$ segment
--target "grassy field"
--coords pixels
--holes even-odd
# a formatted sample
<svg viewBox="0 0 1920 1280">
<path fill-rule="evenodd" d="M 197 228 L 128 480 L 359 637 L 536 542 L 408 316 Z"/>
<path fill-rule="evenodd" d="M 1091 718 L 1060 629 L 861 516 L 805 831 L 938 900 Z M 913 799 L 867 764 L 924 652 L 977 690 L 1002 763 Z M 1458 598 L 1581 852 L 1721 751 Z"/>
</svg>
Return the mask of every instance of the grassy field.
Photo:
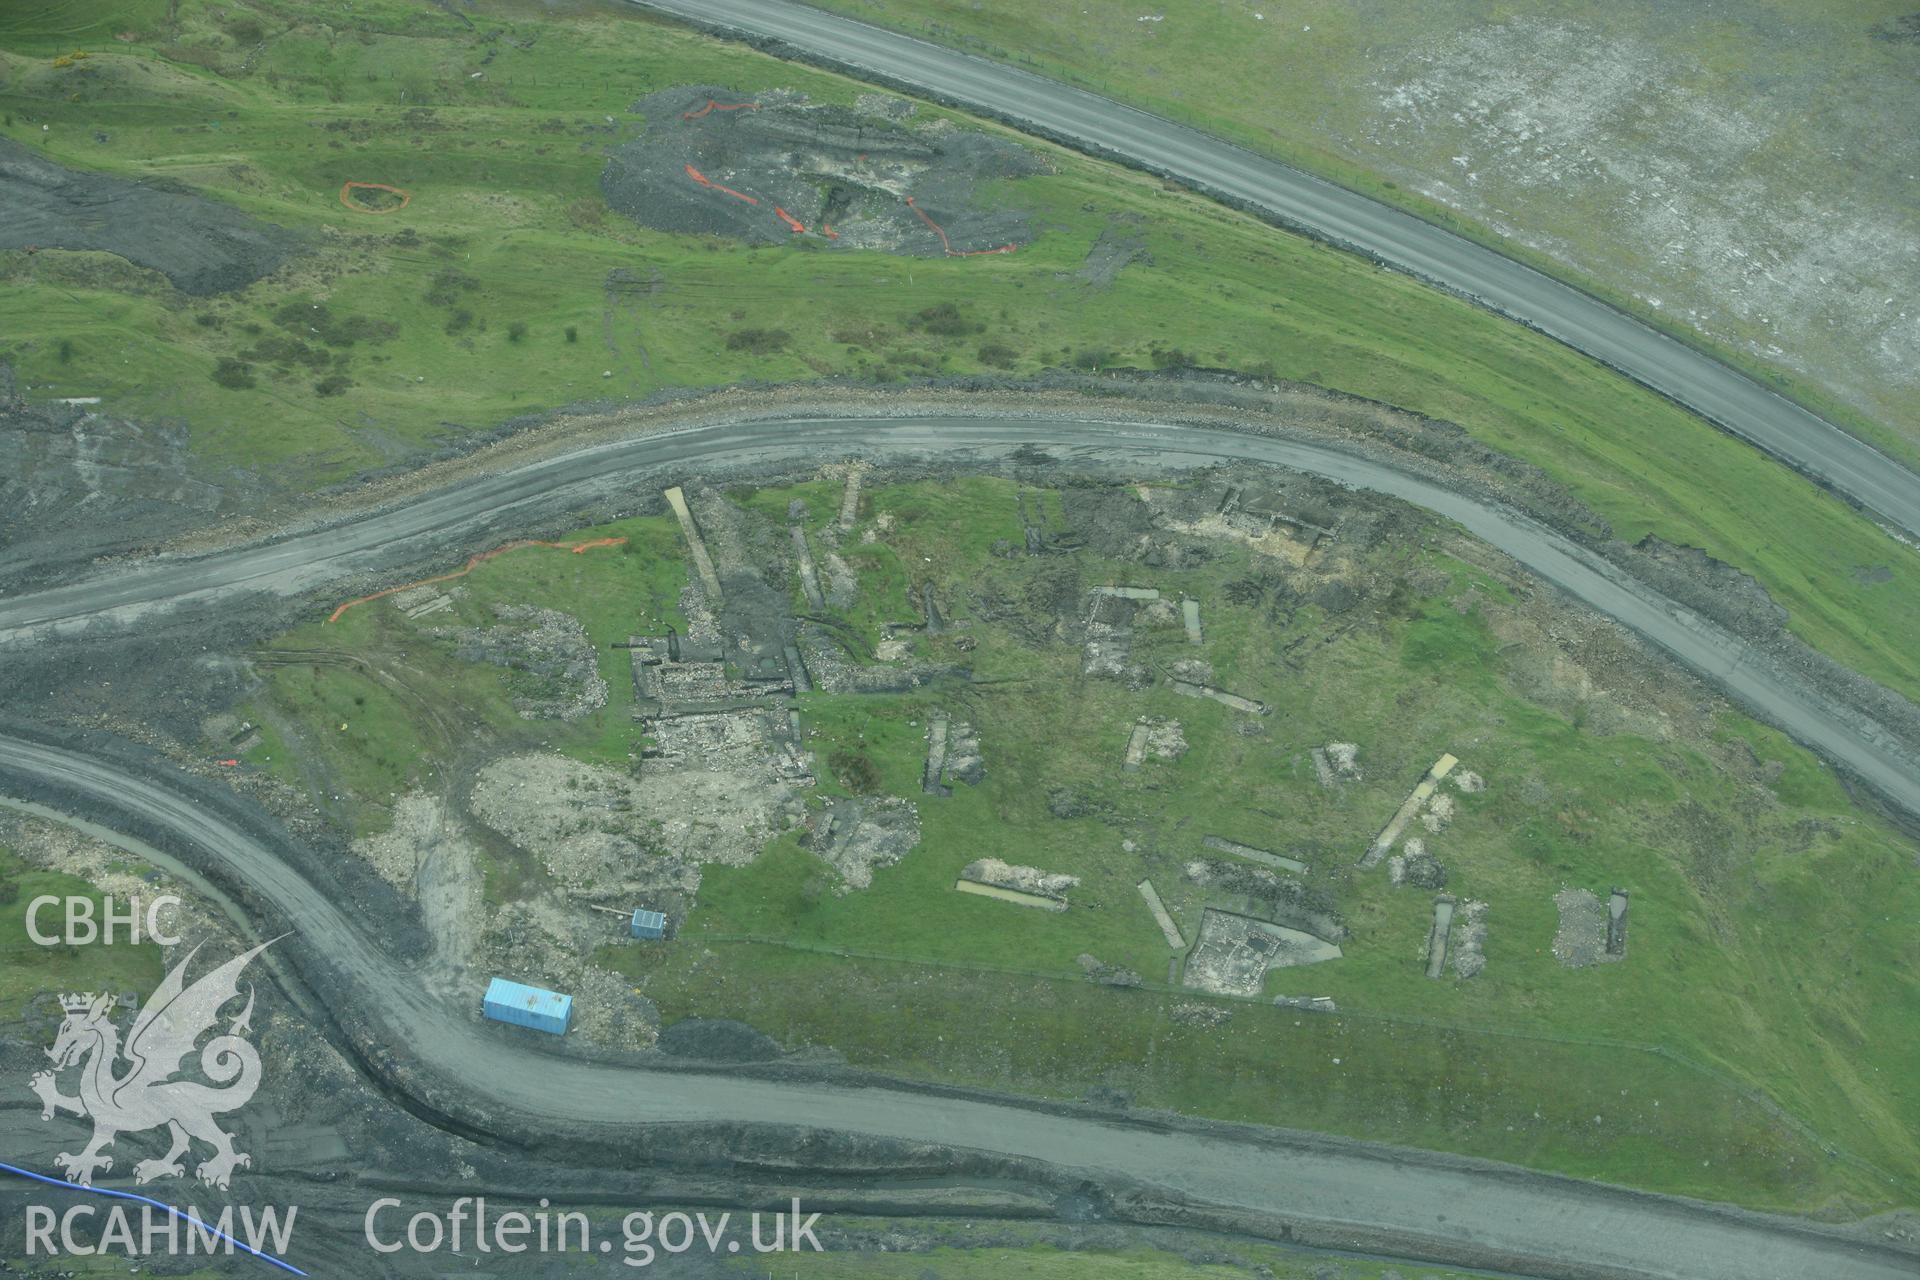
<svg viewBox="0 0 1920 1280">
<path fill-rule="evenodd" d="M 1911 313 L 1887 307 L 1911 288 L 1913 263 L 1886 255 L 1916 234 L 1910 188 L 1914 148 L 1882 145 L 1915 110 L 1913 36 L 1896 36 L 1912 7 L 1899 0 L 1808 5 L 1746 0 L 1705 15 L 1644 5 L 1595 6 L 1564 0 L 1441 0 L 1410 18 L 1398 4 L 1176 0 L 1144 12 L 1125 0 L 1042 7 L 1005 0 L 823 0 L 822 6 L 1063 78 L 1236 140 L 1521 257 L 1725 358 L 1914 463 L 1920 456 Z"/>
<path fill-rule="evenodd" d="M 844 895 L 795 836 L 781 837 L 750 867 L 710 866 L 678 944 L 602 952 L 673 1017 L 739 1016 L 791 1045 L 822 1044 L 884 1071 L 1064 1097 L 1119 1088 L 1140 1104 L 1456 1150 L 1635 1185 L 1779 1208 L 1878 1206 L 1920 1195 L 1919 1105 L 1903 1067 L 1920 1049 L 1910 845 L 1856 809 L 1821 765 L 1771 731 L 1730 713 L 1675 730 L 1656 707 L 1624 710 L 1563 671 L 1543 684 L 1511 629 L 1519 598 L 1483 571 L 1412 540 L 1365 553 L 1363 604 L 1334 616 L 1273 586 L 1245 593 L 1270 568 L 1230 545 L 1202 567 L 1173 571 L 1095 556 L 1003 558 L 992 544 L 1020 536 L 1019 501 L 1062 529 L 1072 514 L 1061 493 L 977 477 L 952 486 L 872 485 L 867 501 L 887 532 L 861 548 L 863 600 L 845 618 L 877 638 L 879 621 L 911 616 L 904 583 L 930 581 L 967 629 L 978 684 L 883 696 L 805 695 L 799 705 L 817 759 L 865 755 L 883 792 L 917 799 L 922 843 L 865 890 Z M 632 765 L 625 656 L 605 645 L 648 625 L 686 577 L 670 524 L 659 518 L 582 532 L 633 535 L 635 552 L 518 552 L 467 576 L 460 618 L 480 621 L 489 602 L 530 602 L 578 612 L 596 641 L 614 703 L 576 726 L 514 721 L 497 671 L 459 663 L 386 604 L 289 638 L 411 674 L 419 697 L 354 708 L 302 693 L 321 665 L 284 672 L 254 715 L 316 742 L 324 770 L 311 789 L 353 793 L 359 830 L 379 829 L 390 801 L 462 751 L 501 752 L 540 743 L 599 764 Z M 1191 939 L 1207 894 L 1183 874 L 1205 833 L 1296 853 L 1340 902 L 1354 936 L 1340 962 L 1269 975 L 1267 993 L 1333 995 L 1344 1012 L 1331 1018 L 1169 989 L 1167 950 L 1133 888 L 1150 875 Z M 1081 677 L 1078 648 L 1030 641 L 1062 573 L 1076 583 L 1141 582 L 1201 599 L 1215 683 L 1271 704 L 1251 735 L 1217 703 Z M 1490 902 L 1489 968 L 1473 981 L 1425 981 L 1419 960 L 1431 895 L 1347 870 L 1407 787 L 1445 749 L 1489 780 L 1433 841 L 1455 895 Z M 1569 971 L 1551 957 L 1559 888 L 1633 889 L 1629 962 Z M 950 891 L 962 866 L 986 855 L 1079 875 L 1069 912 L 1052 916 Z M 985 741 L 987 780 L 944 799 L 918 796 L 927 717 L 936 706 L 972 721 Z M 1191 747 L 1181 759 L 1118 770 L 1130 723 L 1140 713 L 1178 717 Z M 838 507 L 828 483 L 736 493 L 740 508 L 780 525 L 798 495 L 821 525 Z M 1361 742 L 1365 781 L 1324 791 L 1304 757 L 1309 745 Z M 1157 667 L 1193 654 L 1177 624 L 1137 635 L 1135 658 Z M 1140 972 L 1142 988 L 1116 992 L 1082 980 L 1079 955 Z M 484 727 L 457 748 L 439 740 L 427 704 Z M 267 744 L 248 757 L 300 781 L 298 758 Z M 1190 1024 L 1195 1003 L 1232 1012 L 1218 1028 Z M 916 640 L 927 658 L 959 657 L 945 636 Z M 1051 792 L 1074 794 L 1082 816 L 1054 817 Z M 821 792 L 845 793 L 841 778 L 823 769 Z"/>
<path fill-rule="evenodd" d="M 64 874 L 39 870 L 21 860 L 12 850 L 0 845 L 0 896 L 7 899 L 0 911 L 0 1021 L 13 1022 L 24 1016 L 31 1002 L 49 992 L 92 991 L 132 991 L 144 996 L 162 977 L 161 949 L 150 942 L 131 943 L 118 936 L 112 944 L 100 943 L 75 947 L 47 947 L 34 942 L 27 932 L 26 913 L 31 903 L 42 895 L 86 897 L 94 901 L 97 921 L 103 906 L 101 894 L 83 880 Z M 38 925 L 43 934 L 60 931 L 61 908 L 57 905 L 42 911 Z"/>
<path fill-rule="evenodd" d="M 315 251 L 239 294 L 195 301 L 103 254 L 0 253 L 0 352 L 37 394 L 103 395 L 111 408 L 186 420 L 201 467 L 265 466 L 278 483 L 309 487 L 402 459 L 514 415 L 586 398 L 639 396 L 667 387 L 841 375 L 882 380 L 987 369 L 983 351 L 1017 375 L 1054 366 L 1148 365 L 1181 356 L 1334 387 L 1448 419 L 1567 483 L 1627 541 L 1648 533 L 1707 550 L 1761 579 L 1807 641 L 1890 686 L 1920 696 L 1920 575 L 1910 555 L 1847 508 L 1688 415 L 1543 339 L 1409 282 L 1131 174 L 1055 153 L 1056 175 L 1007 184 L 1006 200 L 1033 211 L 1040 238 L 1020 254 L 931 262 L 790 246 L 758 249 L 643 231 L 606 209 L 597 189 L 603 149 L 636 129 L 626 105 L 663 85 L 708 80 L 746 94 L 781 85 L 844 103 L 861 87 L 648 21 L 618 7 L 549 12 L 501 0 L 472 7 L 472 29 L 439 9 L 374 0 L 351 9 L 189 3 L 175 27 L 136 5 L 109 22 L 66 6 L 26 6 L 0 24 L 0 131 L 65 163 L 137 177 L 181 180 L 311 237 Z M 1140 238 L 1148 254 L 1103 290 L 1076 277 L 1090 246 L 1107 230 Z M 341 207 L 341 183 L 389 182 L 413 193 L 405 212 L 377 218 Z M 908 322 L 946 302 L 985 332 L 945 337 Z M 661 284 L 639 304 L 606 292 L 615 268 Z M 781 348 L 758 354 L 727 349 L 743 327 L 785 332 Z M 215 383 L 221 360 L 241 362 L 252 387 Z M 82 62 L 53 66 L 72 46 L 94 51 Z"/>
</svg>

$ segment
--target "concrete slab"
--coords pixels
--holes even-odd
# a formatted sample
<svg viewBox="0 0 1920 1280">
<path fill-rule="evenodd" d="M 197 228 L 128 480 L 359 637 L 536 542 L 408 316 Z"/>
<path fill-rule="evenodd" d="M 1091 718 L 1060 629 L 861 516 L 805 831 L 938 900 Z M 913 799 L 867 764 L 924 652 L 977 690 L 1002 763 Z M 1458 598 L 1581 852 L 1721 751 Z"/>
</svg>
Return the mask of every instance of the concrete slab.
<svg viewBox="0 0 1920 1280">
<path fill-rule="evenodd" d="M 680 526 L 694 561 L 698 576 L 713 603 L 717 606 L 722 598 L 720 583 L 712 561 L 695 523 L 681 487 L 675 486 L 665 490 L 664 495 Z"/>
<path fill-rule="evenodd" d="M 1202 844 L 1207 848 L 1294 873 L 1304 873 L 1309 869 L 1306 864 L 1295 859 L 1212 835 L 1203 836 Z"/>
<path fill-rule="evenodd" d="M 1443 753 L 1409 795 L 1360 859 L 1358 865 L 1364 869 L 1376 865 L 1390 850 L 1408 824 L 1432 795 L 1439 784 L 1458 763 L 1457 757 Z"/>
<path fill-rule="evenodd" d="M 827 606 L 819 579 L 816 564 L 804 528 L 795 524 L 791 529 L 791 538 L 798 563 L 802 588 L 811 609 L 817 613 L 825 613 Z"/>
<path fill-rule="evenodd" d="M 1167 910 L 1150 880 L 1142 880 L 1136 887 L 1147 904 L 1170 947 L 1177 951 L 1185 951 L 1186 943 L 1176 923 Z"/>
<path fill-rule="evenodd" d="M 1068 904 L 1063 900 L 963 879 L 959 879 L 954 886 L 955 890 L 965 893 L 992 898 L 1023 906 L 1055 912 L 1065 912 Z"/>
<path fill-rule="evenodd" d="M 1441 975 L 1446 959 L 1448 934 L 1451 927 L 1456 902 L 1451 896 L 1443 895 L 1435 900 L 1433 921 L 1428 938 L 1426 976 L 1430 979 L 1436 979 Z"/>
<path fill-rule="evenodd" d="M 1175 692 L 1186 696 L 1211 699 L 1234 710 L 1253 715 L 1266 715 L 1270 709 L 1263 702 L 1238 695 L 1210 686 L 1174 678 L 1170 683 Z"/>
<path fill-rule="evenodd" d="M 843 530 L 851 529 L 857 518 L 861 489 L 866 468 L 862 465 L 856 464 L 848 468 L 838 520 L 839 527 Z"/>
<path fill-rule="evenodd" d="M 1608 915 L 1605 951 L 1608 956 L 1619 957 L 1624 955 L 1629 894 L 1624 890 L 1616 887 L 1612 889 L 1608 905 Z"/>
<path fill-rule="evenodd" d="M 923 772 L 922 789 L 925 794 L 950 795 L 952 790 L 942 783 L 948 742 L 949 718 L 943 713 L 935 713 L 930 719 L 928 729 L 928 750 Z"/>
</svg>

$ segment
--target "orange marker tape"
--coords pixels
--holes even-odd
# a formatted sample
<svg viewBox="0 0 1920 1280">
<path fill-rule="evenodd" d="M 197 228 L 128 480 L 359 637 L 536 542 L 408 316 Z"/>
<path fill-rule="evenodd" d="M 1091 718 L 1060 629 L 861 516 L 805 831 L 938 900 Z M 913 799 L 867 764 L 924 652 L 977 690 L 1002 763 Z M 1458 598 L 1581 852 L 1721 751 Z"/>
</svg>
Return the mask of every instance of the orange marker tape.
<svg viewBox="0 0 1920 1280">
<path fill-rule="evenodd" d="M 337 607 L 327 619 L 328 623 L 336 622 L 351 608 L 408 590 L 465 576 L 488 560 L 514 550 L 537 547 L 569 550 L 575 554 L 581 554 L 590 549 L 624 544 L 628 540 L 623 537 L 605 537 L 575 544 L 537 540 L 519 540 L 471 557 L 462 569 L 387 589 L 348 601 Z"/>
<path fill-rule="evenodd" d="M 787 224 L 793 233 L 805 233 L 806 226 L 794 218 L 778 205 L 774 209 L 775 214 Z"/>
<path fill-rule="evenodd" d="M 689 163 L 684 168 L 689 177 L 698 183 L 711 189 L 717 190 L 750 204 L 758 205 L 759 201 L 755 198 L 712 181 Z"/>
<path fill-rule="evenodd" d="M 710 98 L 706 105 L 698 111 L 683 112 L 683 120 L 691 120 L 701 118 L 714 111 L 757 110 L 759 105 L 757 102 L 748 102 L 724 104 Z"/>
<path fill-rule="evenodd" d="M 373 215 L 383 215 L 397 212 L 406 207 L 411 198 L 410 193 L 402 189 L 384 184 L 352 181 L 348 181 L 342 187 L 339 194 L 340 203 L 356 212 Z M 377 190 L 388 192 L 402 197 L 400 204 L 388 209 L 376 209 L 354 204 L 349 197 L 351 192 L 356 189 Z"/>
<path fill-rule="evenodd" d="M 952 257 L 979 256 L 983 255 L 1013 253 L 1017 247 L 1011 244 L 989 249 L 962 251 L 953 249 L 947 234 L 941 226 L 919 208 L 910 195 L 906 200 L 907 205 L 939 236 L 946 255 Z"/>
</svg>

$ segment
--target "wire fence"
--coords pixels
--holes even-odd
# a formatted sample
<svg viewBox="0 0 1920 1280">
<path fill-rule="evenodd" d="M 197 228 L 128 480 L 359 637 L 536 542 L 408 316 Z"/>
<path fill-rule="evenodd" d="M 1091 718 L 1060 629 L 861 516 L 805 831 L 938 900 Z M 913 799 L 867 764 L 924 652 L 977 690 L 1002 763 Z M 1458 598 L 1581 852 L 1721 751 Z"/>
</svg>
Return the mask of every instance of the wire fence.
<svg viewBox="0 0 1920 1280">
<path fill-rule="evenodd" d="M 1668 1046 L 1611 1037 L 1431 1018 L 1399 1012 L 1343 1009 L 1327 1012 L 1278 1005 L 1269 997 L 1211 993 L 1144 977 L 1127 988 L 1159 994 L 1229 1001 L 1238 1004 L 1371 1024 L 1416 1027 L 1424 1030 L 1647 1054 L 1692 1073 L 1753 1106 L 1829 1156 L 1876 1177 L 1908 1194 L 1920 1194 L 1920 1184 L 1903 1178 L 1834 1142 L 1770 1095 L 1718 1067 Z M 1080 975 L 959 958 L 906 955 L 749 933 L 700 933 L 696 940 L 706 943 L 761 946 L 862 961 L 1015 977 L 1077 987 L 1088 980 Z"/>
</svg>

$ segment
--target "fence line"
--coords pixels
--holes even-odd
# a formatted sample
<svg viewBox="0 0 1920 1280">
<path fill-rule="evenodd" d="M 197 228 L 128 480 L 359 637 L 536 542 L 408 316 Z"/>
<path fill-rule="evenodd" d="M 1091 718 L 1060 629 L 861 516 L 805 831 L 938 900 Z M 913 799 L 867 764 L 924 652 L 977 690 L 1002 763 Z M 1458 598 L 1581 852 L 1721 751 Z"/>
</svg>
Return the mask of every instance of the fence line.
<svg viewBox="0 0 1920 1280">
<path fill-rule="evenodd" d="M 1416 1026 L 1431 1030 L 1498 1036 L 1513 1039 L 1645 1053 L 1692 1072 L 1757 1107 L 1832 1158 L 1840 1159 L 1911 1194 L 1920 1188 L 1833 1141 L 1767 1093 L 1710 1064 L 1667 1046 L 1600 1036 L 1441 1020 L 1396 1012 L 1339 1009 L 1336 1013 L 1313 1013 L 1313 1017 L 1348 1018 L 1363 1022 Z M 922 958 L 757 934 L 715 932 L 696 935 L 700 942 L 763 946 L 857 960 L 1023 977 L 1053 983 L 1080 985 L 1087 980 L 1062 973 L 973 960 Z M 1157 994 L 1199 996 L 1269 1009 L 1281 1010 L 1269 998 L 1202 992 L 1143 977 L 1136 988 Z"/>
</svg>

